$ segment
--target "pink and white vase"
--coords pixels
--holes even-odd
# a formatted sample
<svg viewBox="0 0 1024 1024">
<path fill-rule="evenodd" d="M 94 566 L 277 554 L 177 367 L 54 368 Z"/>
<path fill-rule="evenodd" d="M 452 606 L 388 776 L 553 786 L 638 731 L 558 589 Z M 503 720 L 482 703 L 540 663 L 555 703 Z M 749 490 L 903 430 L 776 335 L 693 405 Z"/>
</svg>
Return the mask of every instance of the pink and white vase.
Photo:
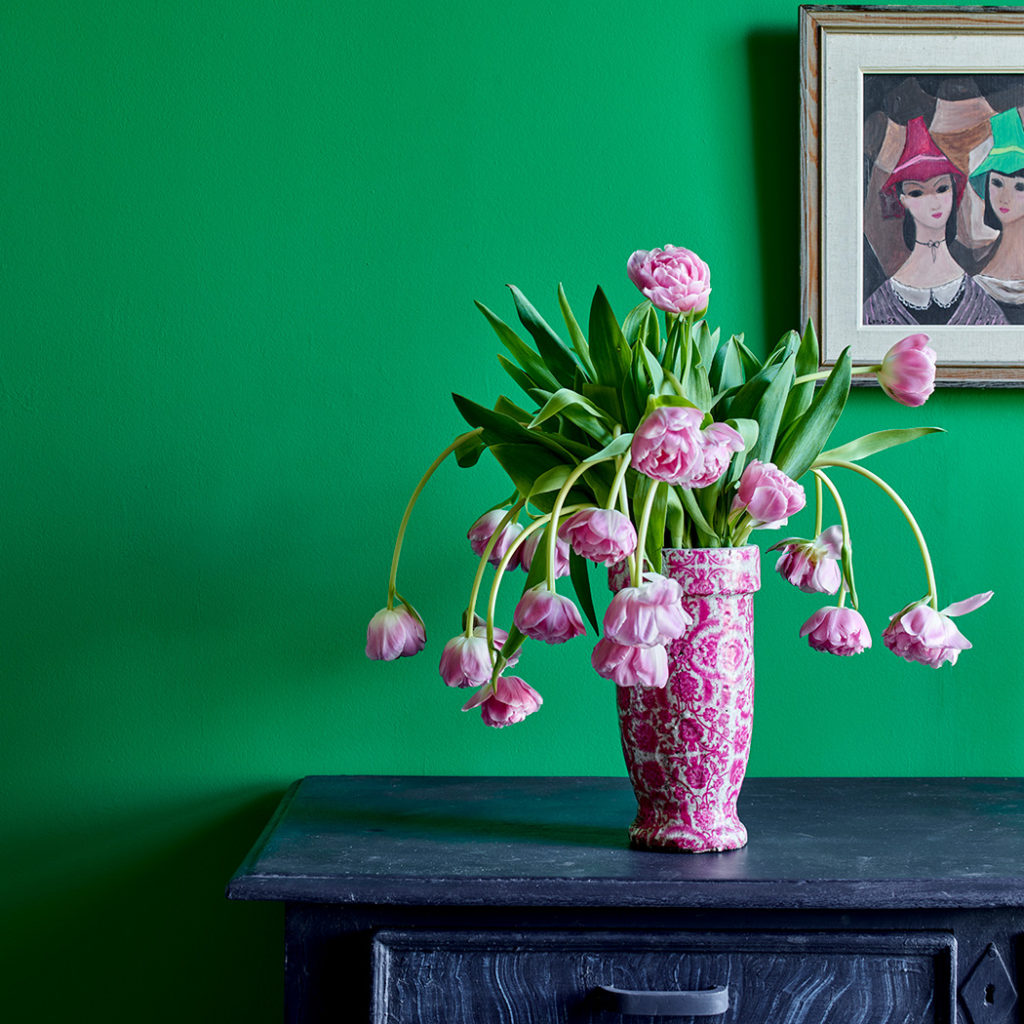
<svg viewBox="0 0 1024 1024">
<path fill-rule="evenodd" d="M 753 629 L 753 596 L 760 586 L 759 549 L 755 547 L 663 550 L 663 574 L 676 579 L 684 589 L 684 608 L 695 621 L 682 638 L 668 646 L 669 678 L 664 689 L 617 688 L 620 729 L 624 758 L 639 807 L 629 834 L 634 847 L 689 852 L 708 852 L 741 848 L 747 841 L 747 830 L 737 816 L 737 803 L 748 761 L 752 731 L 754 686 Z M 625 583 L 624 577 L 613 569 L 609 577 L 614 590 Z"/>
</svg>

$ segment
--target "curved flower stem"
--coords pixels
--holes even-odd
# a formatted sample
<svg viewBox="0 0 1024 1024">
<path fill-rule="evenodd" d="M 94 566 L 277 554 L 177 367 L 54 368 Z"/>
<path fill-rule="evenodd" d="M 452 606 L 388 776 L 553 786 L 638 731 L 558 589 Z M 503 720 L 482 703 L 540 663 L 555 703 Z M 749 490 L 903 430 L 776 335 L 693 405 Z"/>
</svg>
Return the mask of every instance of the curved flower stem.
<svg viewBox="0 0 1024 1024">
<path fill-rule="evenodd" d="M 511 544 L 498 563 L 489 593 L 486 622 L 488 651 L 492 652 L 492 662 L 498 669 L 498 660 L 494 655 L 494 616 L 497 596 L 503 576 L 514 555 L 531 534 L 548 524 L 552 520 L 553 512 L 540 517 L 524 528 Z M 565 511 L 571 514 L 588 506 L 572 506 Z M 472 622 L 472 612 L 470 612 L 468 621 Z M 549 588 L 554 589 L 553 583 Z"/>
<path fill-rule="evenodd" d="M 483 428 L 476 428 L 457 437 L 434 461 L 427 470 L 412 493 L 399 526 L 394 549 L 388 584 L 387 609 L 393 609 L 396 592 L 396 581 L 401 549 L 404 537 L 413 508 L 420 494 L 433 474 L 446 458 L 470 438 L 483 433 Z"/>
<path fill-rule="evenodd" d="M 841 460 L 819 460 L 818 466 L 834 466 L 847 469 L 860 474 L 878 486 L 897 506 L 907 521 L 917 541 L 924 565 L 929 591 L 929 601 L 934 610 L 938 610 L 937 588 L 935 579 L 934 568 L 926 540 L 920 527 L 909 508 L 899 494 L 883 479 L 871 471 L 858 464 Z"/>
<path fill-rule="evenodd" d="M 484 573 L 492 552 L 501 534 L 516 517 L 525 504 L 525 499 L 520 497 L 510 509 L 488 541 L 479 559 L 477 570 L 473 582 L 465 616 L 465 637 L 471 637 L 473 633 L 476 602 Z"/>
<path fill-rule="evenodd" d="M 638 538 L 636 563 L 631 578 L 631 585 L 635 587 L 640 585 L 642 579 L 644 562 L 646 555 L 646 543 L 650 517 L 653 507 L 654 500 L 658 490 L 662 485 L 660 481 L 653 481 L 644 504 L 638 528 Z"/>
<path fill-rule="evenodd" d="M 852 558 L 852 544 L 850 538 L 849 524 L 845 506 L 837 489 L 830 479 L 821 470 L 813 469 L 819 496 L 819 516 L 821 507 L 821 485 L 824 484 L 828 489 L 837 507 L 843 533 L 842 556 L 842 566 L 845 588 L 840 590 L 838 606 L 843 607 L 845 603 L 846 591 L 850 593 L 852 604 L 856 610 L 859 606 L 853 577 Z M 821 531 L 819 522 L 815 537 L 819 535 Z"/>
<path fill-rule="evenodd" d="M 821 534 L 823 525 L 823 505 L 822 478 L 815 474 L 816 502 L 816 510 L 814 535 L 816 539 Z"/>
</svg>

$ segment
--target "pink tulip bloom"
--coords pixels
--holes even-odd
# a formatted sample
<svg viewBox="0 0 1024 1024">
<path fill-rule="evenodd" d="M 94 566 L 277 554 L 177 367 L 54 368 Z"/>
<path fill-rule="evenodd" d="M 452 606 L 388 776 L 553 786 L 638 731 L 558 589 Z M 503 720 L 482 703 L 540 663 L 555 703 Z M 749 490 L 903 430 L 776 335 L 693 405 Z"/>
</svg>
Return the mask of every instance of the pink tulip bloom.
<svg viewBox="0 0 1024 1024">
<path fill-rule="evenodd" d="M 367 630 L 366 656 L 371 659 L 388 661 L 417 654 L 425 646 L 425 631 L 422 621 L 404 605 L 394 609 L 383 608 L 370 619 Z"/>
<path fill-rule="evenodd" d="M 620 562 L 635 551 L 637 544 L 636 530 L 628 517 L 617 510 L 590 508 L 576 513 L 564 522 L 559 529 L 559 537 L 569 544 L 578 555 L 591 561 L 610 567 Z"/>
<path fill-rule="evenodd" d="M 499 654 L 508 639 L 508 632 L 494 625 L 492 630 L 494 641 L 494 650 Z M 486 622 L 479 616 L 475 614 L 473 636 L 486 638 L 487 634 Z M 517 663 L 521 655 L 521 647 L 507 658 L 507 665 L 512 666 Z"/>
<path fill-rule="evenodd" d="M 779 550 L 783 552 L 776 564 L 776 569 L 782 577 L 805 593 L 821 593 L 834 594 L 838 591 L 842 581 L 842 571 L 840 562 L 843 536 L 841 527 L 837 525 L 829 528 L 812 541 L 790 539 L 775 545 L 770 550 Z"/>
<path fill-rule="evenodd" d="M 708 486 L 716 481 L 725 473 L 733 454 L 743 450 L 745 446 L 742 436 L 738 431 L 724 423 L 713 422 L 702 431 L 703 459 L 703 467 L 699 475 L 694 476 L 692 486 L 700 488 Z"/>
<path fill-rule="evenodd" d="M 746 467 L 740 479 L 739 487 L 732 506 L 733 511 L 746 510 L 753 520 L 755 528 L 774 529 L 786 524 L 789 517 L 804 507 L 806 499 L 803 487 L 778 469 L 774 464 L 753 460 Z"/>
<path fill-rule="evenodd" d="M 696 254 L 682 247 L 667 245 L 648 251 L 638 250 L 631 255 L 627 263 L 627 273 L 630 279 L 658 309 L 678 314 L 704 311 L 708 305 L 711 288 L 709 268 Z"/>
<path fill-rule="evenodd" d="M 644 647 L 663 645 L 682 636 L 693 621 L 682 605 L 683 591 L 678 581 L 653 573 L 645 575 L 645 582 L 638 587 L 625 587 L 614 595 L 607 608 L 603 620 L 605 637 L 621 645 Z"/>
<path fill-rule="evenodd" d="M 465 711 L 480 707 L 482 719 L 486 725 L 499 728 L 520 722 L 538 709 L 543 702 L 541 695 L 520 678 L 512 676 L 502 676 L 496 680 L 493 687 L 489 684 L 482 687 L 467 701 L 461 710 Z"/>
<path fill-rule="evenodd" d="M 474 635 L 469 637 L 462 635 L 454 637 L 446 643 L 442 652 L 439 669 L 441 677 L 447 686 L 462 688 L 481 685 L 489 681 L 493 670 L 492 658 L 488 648 L 485 631 L 484 637 Z"/>
<path fill-rule="evenodd" d="M 525 591 L 516 607 L 513 618 L 514 624 L 525 636 L 551 644 L 560 644 L 586 632 L 579 611 L 571 600 L 550 590 L 542 583 Z"/>
<path fill-rule="evenodd" d="M 961 651 L 973 646 L 961 633 L 950 617 L 966 614 L 984 605 L 992 596 L 991 590 L 953 604 L 938 612 L 923 601 L 909 606 L 892 617 L 889 626 L 883 631 L 883 642 L 889 650 L 908 661 L 917 662 L 937 668 L 946 662 L 955 664 Z"/>
<path fill-rule="evenodd" d="M 806 621 L 800 631 L 800 637 L 806 636 L 810 645 L 814 650 L 841 656 L 848 656 L 860 653 L 872 645 L 872 639 L 866 623 L 860 613 L 854 609 L 845 607 L 827 607 L 818 610 Z"/>
<path fill-rule="evenodd" d="M 706 430 L 701 430 L 704 414 L 696 408 L 685 406 L 661 406 L 648 415 L 635 431 L 631 444 L 631 466 L 653 479 L 688 488 L 707 486 L 720 478 L 727 468 L 732 452 L 742 450 L 743 442 L 741 435 L 727 424 L 711 423 Z"/>
<path fill-rule="evenodd" d="M 505 511 L 497 509 L 485 513 L 472 525 L 467 534 L 473 552 L 479 556 L 482 555 L 488 543 L 506 515 Z M 524 528 L 516 522 L 509 522 L 502 531 L 487 560 L 496 566 Z M 518 549 L 510 561 L 509 568 L 517 568 L 520 563 L 520 549 Z"/>
<path fill-rule="evenodd" d="M 538 547 L 547 544 L 547 528 L 537 530 L 526 539 L 519 550 L 522 568 L 529 572 Z M 559 578 L 569 575 L 570 571 L 569 560 L 569 545 L 559 536 L 556 540 L 555 567 L 555 577 Z"/>
<path fill-rule="evenodd" d="M 665 646 L 640 647 L 621 644 L 603 637 L 595 647 L 591 659 L 592 665 L 600 677 L 611 680 L 621 687 L 637 686 L 660 689 L 666 685 L 668 678 L 668 665 L 667 652 Z"/>
<path fill-rule="evenodd" d="M 936 353 L 929 345 L 930 338 L 924 334 L 915 334 L 902 339 L 890 348 L 883 359 L 880 370 L 876 374 L 878 382 L 887 395 L 899 403 L 911 407 L 922 406 L 935 389 L 935 373 Z"/>
</svg>

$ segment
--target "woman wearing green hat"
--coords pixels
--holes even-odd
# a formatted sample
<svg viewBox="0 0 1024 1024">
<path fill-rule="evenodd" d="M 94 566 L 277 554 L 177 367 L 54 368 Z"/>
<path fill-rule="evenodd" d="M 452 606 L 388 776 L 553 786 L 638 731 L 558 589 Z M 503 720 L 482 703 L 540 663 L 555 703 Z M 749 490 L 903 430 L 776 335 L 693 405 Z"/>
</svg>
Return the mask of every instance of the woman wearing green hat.
<svg viewBox="0 0 1024 1024">
<path fill-rule="evenodd" d="M 971 187 L 985 202 L 984 224 L 1000 232 L 993 254 L 976 278 L 979 285 L 998 303 L 1010 324 L 1024 324 L 1024 128 L 1019 111 L 1014 107 L 990 118 L 993 146 L 987 157 L 970 176 Z"/>
<path fill-rule="evenodd" d="M 883 216 L 904 216 L 903 239 L 910 253 L 894 274 L 869 296 L 863 306 L 863 322 L 867 325 L 933 325 L 1006 324 L 1006 319 L 999 307 L 953 257 L 948 248 L 956 233 L 957 211 L 966 183 L 966 176 L 935 144 L 921 116 L 908 122 L 906 141 L 900 158 L 882 188 Z"/>
</svg>

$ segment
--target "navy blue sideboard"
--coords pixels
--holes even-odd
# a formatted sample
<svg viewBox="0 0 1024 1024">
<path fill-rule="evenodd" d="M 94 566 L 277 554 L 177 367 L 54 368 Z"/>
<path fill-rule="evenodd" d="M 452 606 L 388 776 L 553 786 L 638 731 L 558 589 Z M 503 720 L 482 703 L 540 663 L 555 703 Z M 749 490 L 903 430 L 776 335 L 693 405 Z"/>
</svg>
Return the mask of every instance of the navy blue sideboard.
<svg viewBox="0 0 1024 1024">
<path fill-rule="evenodd" d="M 295 783 L 227 889 L 230 899 L 282 900 L 287 906 L 284 951 L 288 1023 L 365 1021 L 382 1024 L 595 1024 L 666 1021 L 732 1024 L 1016 1024 L 1024 926 L 1024 779 L 749 779 L 739 805 L 751 839 L 744 850 L 698 856 L 630 850 L 625 833 L 636 804 L 624 778 L 311 776 Z"/>
</svg>

